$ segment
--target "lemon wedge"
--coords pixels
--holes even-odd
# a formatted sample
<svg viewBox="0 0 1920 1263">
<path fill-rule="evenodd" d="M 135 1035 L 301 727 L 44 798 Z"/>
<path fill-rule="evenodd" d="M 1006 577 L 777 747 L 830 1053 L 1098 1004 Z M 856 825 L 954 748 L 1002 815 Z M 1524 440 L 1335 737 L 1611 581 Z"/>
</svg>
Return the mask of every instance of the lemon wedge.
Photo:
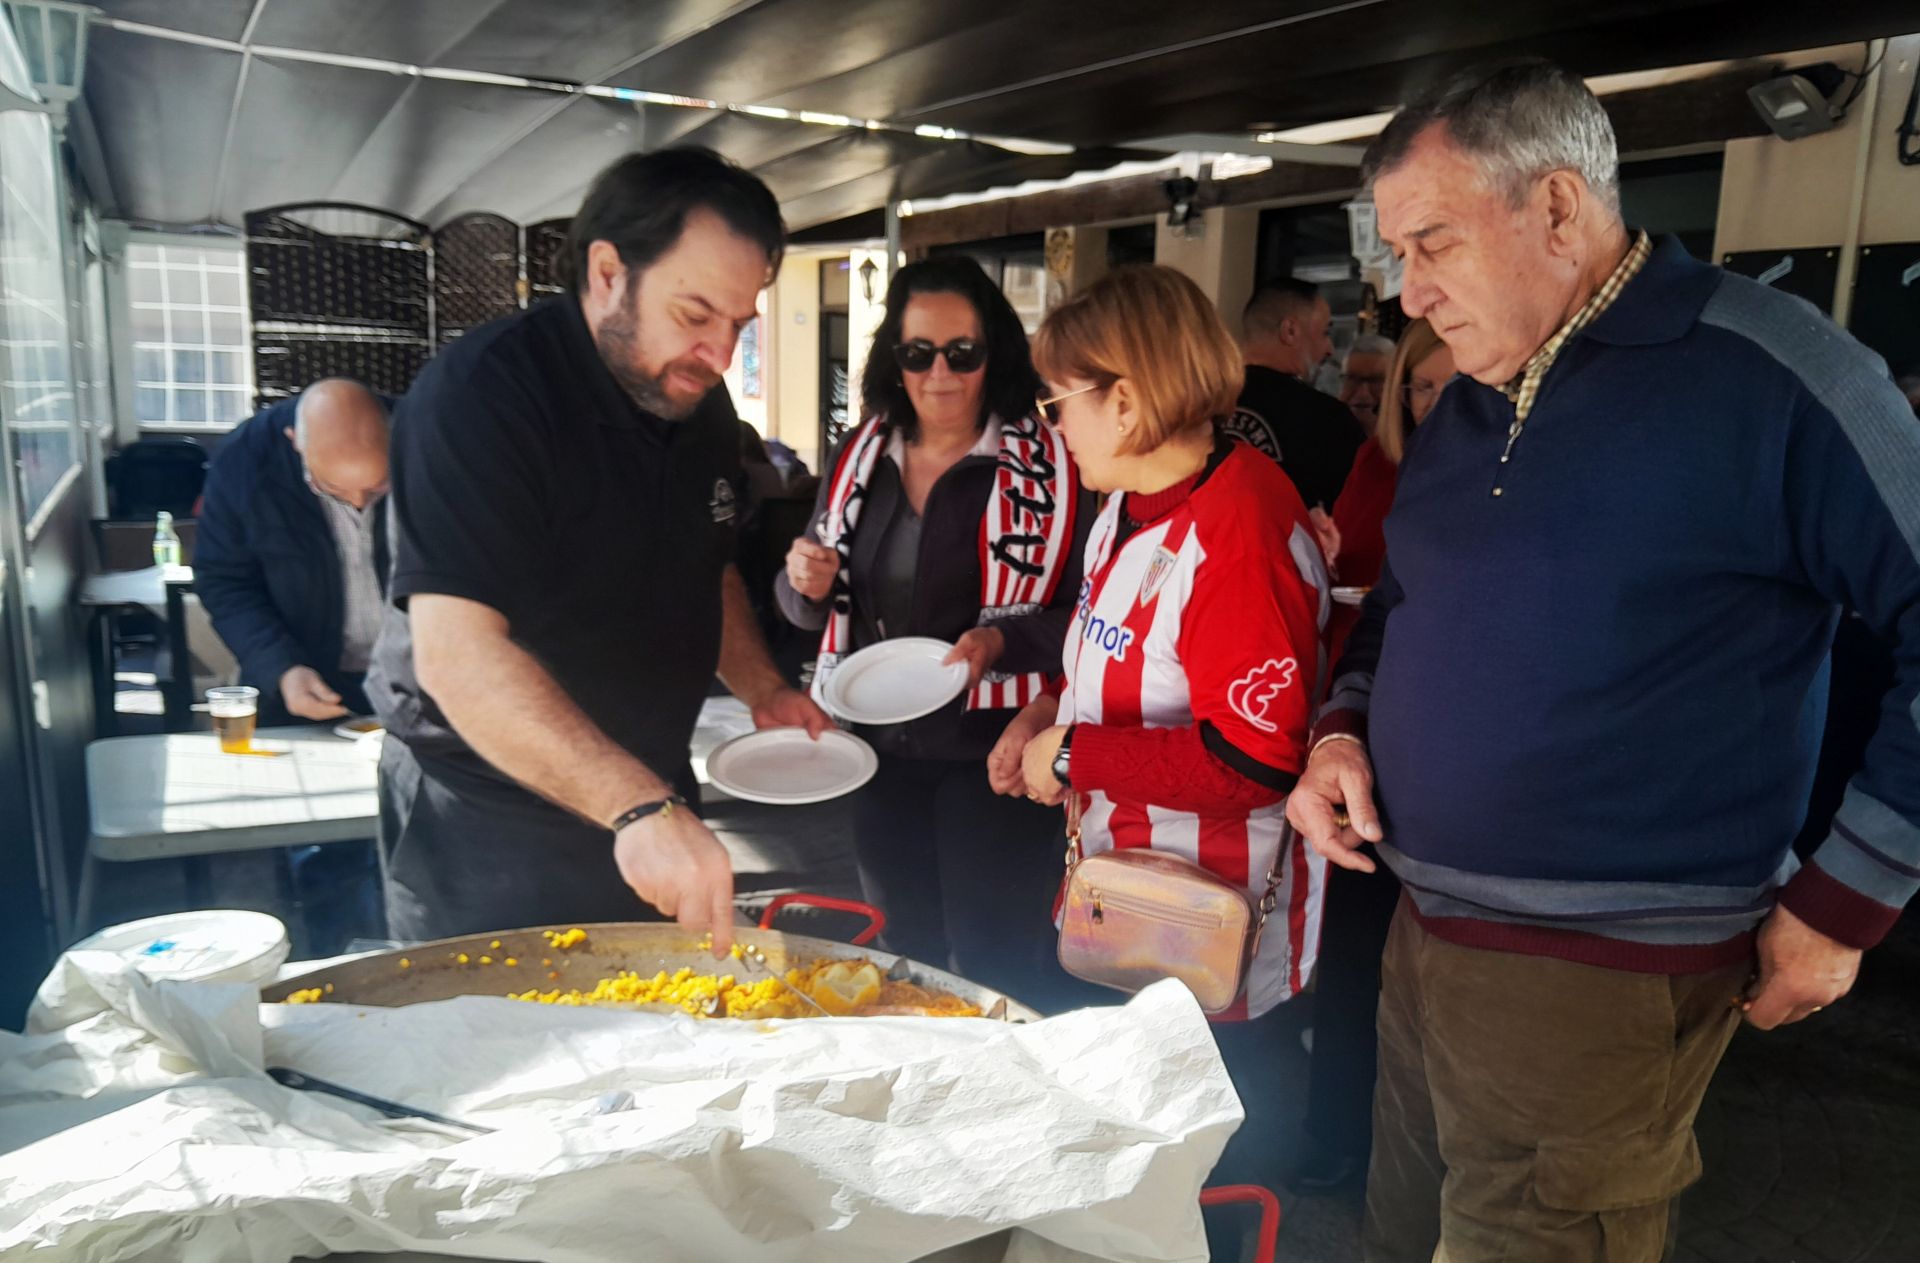
<svg viewBox="0 0 1920 1263">
<path fill-rule="evenodd" d="M 850 1014 L 864 1005 L 871 1004 L 879 997 L 883 979 L 879 969 L 872 962 L 842 960 L 828 963 L 815 969 L 807 985 L 807 992 L 828 1012 L 838 1016 Z"/>
</svg>

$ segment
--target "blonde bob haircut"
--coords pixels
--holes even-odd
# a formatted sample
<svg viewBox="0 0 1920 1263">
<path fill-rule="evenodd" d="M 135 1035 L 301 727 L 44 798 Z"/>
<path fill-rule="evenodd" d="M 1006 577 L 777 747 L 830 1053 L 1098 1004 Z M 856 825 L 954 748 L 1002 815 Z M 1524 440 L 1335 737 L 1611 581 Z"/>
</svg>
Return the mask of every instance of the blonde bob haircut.
<svg viewBox="0 0 1920 1263">
<path fill-rule="evenodd" d="M 1165 266 L 1143 264 L 1118 267 L 1046 317 L 1032 344 L 1033 362 L 1043 377 L 1056 388 L 1070 381 L 1086 381 L 1104 389 L 1127 378 L 1140 407 L 1141 419 L 1116 450 L 1123 455 L 1146 454 L 1179 433 L 1206 426 L 1233 413 L 1244 379 L 1240 352 L 1210 299 L 1186 276 Z"/>
</svg>

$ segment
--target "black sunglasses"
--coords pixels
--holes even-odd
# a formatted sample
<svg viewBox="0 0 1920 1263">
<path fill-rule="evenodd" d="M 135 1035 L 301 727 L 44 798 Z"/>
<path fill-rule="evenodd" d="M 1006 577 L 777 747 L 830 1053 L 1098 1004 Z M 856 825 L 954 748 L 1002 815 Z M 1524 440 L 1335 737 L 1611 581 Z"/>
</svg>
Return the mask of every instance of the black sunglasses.
<svg viewBox="0 0 1920 1263">
<path fill-rule="evenodd" d="M 893 355 L 898 366 L 905 371 L 920 373 L 930 370 L 936 355 L 944 356 L 950 369 L 956 373 L 972 373 L 983 367 L 987 354 L 985 345 L 971 338 L 959 338 L 937 347 L 926 339 L 917 339 L 893 346 Z"/>
</svg>

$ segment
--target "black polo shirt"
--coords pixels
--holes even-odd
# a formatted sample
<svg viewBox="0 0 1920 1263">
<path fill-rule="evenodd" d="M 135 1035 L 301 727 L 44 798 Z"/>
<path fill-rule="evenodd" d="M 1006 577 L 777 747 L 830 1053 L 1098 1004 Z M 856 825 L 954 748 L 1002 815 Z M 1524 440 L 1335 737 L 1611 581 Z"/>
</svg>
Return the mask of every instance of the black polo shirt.
<svg viewBox="0 0 1920 1263">
<path fill-rule="evenodd" d="M 1295 484 L 1307 506 L 1331 510 L 1365 438 L 1364 430 L 1345 404 L 1293 376 L 1257 365 L 1248 365 L 1237 411 L 1223 426 L 1233 437 L 1243 440 L 1276 461 Z"/>
<path fill-rule="evenodd" d="M 690 419 L 673 423 L 638 409 L 602 363 L 576 300 L 565 295 L 466 335 L 432 360 L 395 411 L 392 454 L 394 563 L 389 610 L 370 672 L 367 691 L 384 724 L 429 773 L 473 789 L 526 792 L 474 753 L 416 681 L 406 607 L 416 594 L 447 594 L 482 602 L 506 615 L 513 640 L 535 656 L 600 730 L 665 778 L 684 780 L 689 741 L 717 664 L 722 630 L 721 579 L 732 554 L 742 478 L 737 417 L 724 387 L 716 388 Z"/>
</svg>

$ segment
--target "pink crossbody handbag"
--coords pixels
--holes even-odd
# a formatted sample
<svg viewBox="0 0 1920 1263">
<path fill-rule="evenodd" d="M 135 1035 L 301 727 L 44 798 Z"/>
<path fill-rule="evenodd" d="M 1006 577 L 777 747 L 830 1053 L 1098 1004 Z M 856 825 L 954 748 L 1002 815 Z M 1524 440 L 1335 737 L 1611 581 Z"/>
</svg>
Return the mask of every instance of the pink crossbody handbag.
<svg viewBox="0 0 1920 1263">
<path fill-rule="evenodd" d="M 1240 887 L 1180 857 L 1143 848 L 1128 848 L 1086 857 L 1081 840 L 1079 793 L 1068 793 L 1067 875 L 1057 953 L 1063 969 L 1084 980 L 1132 993 L 1164 978 L 1177 978 L 1190 988 L 1205 1013 L 1225 1011 L 1242 992 L 1266 922 L 1277 905 L 1282 861 L 1295 840 L 1291 825 L 1286 825 L 1264 893 L 1257 903 Z"/>
</svg>

